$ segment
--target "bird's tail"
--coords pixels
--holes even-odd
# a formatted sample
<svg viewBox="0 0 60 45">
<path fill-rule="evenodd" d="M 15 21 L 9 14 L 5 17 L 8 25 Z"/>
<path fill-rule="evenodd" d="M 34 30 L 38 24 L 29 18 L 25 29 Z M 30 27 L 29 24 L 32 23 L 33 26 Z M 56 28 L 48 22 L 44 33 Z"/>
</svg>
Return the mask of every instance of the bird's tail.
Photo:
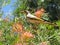
<svg viewBox="0 0 60 45">
<path fill-rule="evenodd" d="M 42 19 L 38 18 L 36 18 L 36 19 L 45 24 L 49 24 L 55 26 L 59 26 L 57 24 L 52 22 L 46 21 Z"/>
</svg>

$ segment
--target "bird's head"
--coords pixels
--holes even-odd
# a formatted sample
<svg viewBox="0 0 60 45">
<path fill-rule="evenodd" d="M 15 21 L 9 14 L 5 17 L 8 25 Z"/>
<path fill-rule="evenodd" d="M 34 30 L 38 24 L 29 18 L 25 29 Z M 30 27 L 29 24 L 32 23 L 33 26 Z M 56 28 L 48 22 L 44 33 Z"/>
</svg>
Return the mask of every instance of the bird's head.
<svg viewBox="0 0 60 45">
<path fill-rule="evenodd" d="M 26 14 L 26 15 L 31 12 L 27 11 L 29 10 L 23 10 L 25 11 L 21 11 L 21 13 Z"/>
</svg>

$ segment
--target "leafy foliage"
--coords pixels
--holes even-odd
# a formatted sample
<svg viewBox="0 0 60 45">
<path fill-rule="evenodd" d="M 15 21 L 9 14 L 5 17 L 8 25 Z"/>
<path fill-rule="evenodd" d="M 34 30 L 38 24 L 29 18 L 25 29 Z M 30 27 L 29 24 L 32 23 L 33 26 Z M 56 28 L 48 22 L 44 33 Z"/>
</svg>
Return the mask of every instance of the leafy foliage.
<svg viewBox="0 0 60 45">
<path fill-rule="evenodd" d="M 52 25 L 48 24 L 41 24 L 43 23 L 38 24 L 34 24 L 27 22 L 25 14 L 23 14 L 19 11 L 23 10 L 27 10 L 26 5 L 25 5 L 27 0 L 18 0 L 17 3 L 17 5 L 20 5 L 18 6 L 17 7 L 13 14 L 14 14 L 15 17 L 13 21 L 9 21 L 3 20 L 0 21 L 0 45 L 19 45 L 17 44 L 22 45 L 60 45 L 60 24 L 60 20 L 53 23 L 56 23 L 59 27 L 58 29 Z M 14 26 L 14 27 L 15 31 L 13 31 L 13 24 Z M 22 22 L 22 26 L 20 25 Z M 22 31 L 23 32 L 20 31 L 21 29 Z M 43 14 L 46 15 L 48 14 Z M 23 30 L 22 28 L 23 25 Z M 45 18 L 44 16 L 43 18 Z M 31 39 L 30 37 L 31 35 Z M 20 4 L 20 2 L 21 2 L 21 3 Z M 40 3 L 40 2 L 39 1 L 39 3 Z M 18 23 L 19 23 L 19 24 L 18 25 Z M 14 24 L 15 24 L 16 25 L 14 25 Z M 16 32 L 16 30 L 17 30 L 17 31 Z M 25 36 L 26 36 L 26 37 L 25 38 Z M 24 37 L 24 38 L 23 39 L 23 37 Z M 27 37 L 29 38 L 26 38 Z"/>
</svg>

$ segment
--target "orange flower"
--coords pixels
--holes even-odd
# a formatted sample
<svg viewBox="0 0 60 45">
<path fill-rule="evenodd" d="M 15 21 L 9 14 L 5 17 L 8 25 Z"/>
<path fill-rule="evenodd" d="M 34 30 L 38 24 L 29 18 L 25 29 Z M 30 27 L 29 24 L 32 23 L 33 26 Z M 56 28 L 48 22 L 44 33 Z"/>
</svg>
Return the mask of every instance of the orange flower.
<svg viewBox="0 0 60 45">
<path fill-rule="evenodd" d="M 13 24 L 13 30 L 16 32 L 22 32 L 23 30 L 23 25 L 20 23 L 17 23 Z"/>
<path fill-rule="evenodd" d="M 25 38 L 31 38 L 35 36 L 31 33 L 29 32 L 25 32 L 21 35 Z"/>
<path fill-rule="evenodd" d="M 43 13 L 46 11 L 42 8 L 40 9 L 35 12 L 35 16 L 38 16 L 36 17 L 41 18 Z"/>
</svg>

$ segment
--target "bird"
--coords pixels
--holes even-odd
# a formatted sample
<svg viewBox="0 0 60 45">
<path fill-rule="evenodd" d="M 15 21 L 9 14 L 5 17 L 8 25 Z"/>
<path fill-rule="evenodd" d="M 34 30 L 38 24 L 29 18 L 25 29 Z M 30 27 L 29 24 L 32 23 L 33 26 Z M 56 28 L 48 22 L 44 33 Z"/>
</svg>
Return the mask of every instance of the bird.
<svg viewBox="0 0 60 45">
<path fill-rule="evenodd" d="M 37 24 L 43 23 L 44 24 L 48 24 L 56 26 L 58 26 L 54 23 L 48 22 L 32 14 L 27 10 L 23 10 L 25 11 L 21 11 L 21 12 L 26 14 L 27 22 Z"/>
</svg>

